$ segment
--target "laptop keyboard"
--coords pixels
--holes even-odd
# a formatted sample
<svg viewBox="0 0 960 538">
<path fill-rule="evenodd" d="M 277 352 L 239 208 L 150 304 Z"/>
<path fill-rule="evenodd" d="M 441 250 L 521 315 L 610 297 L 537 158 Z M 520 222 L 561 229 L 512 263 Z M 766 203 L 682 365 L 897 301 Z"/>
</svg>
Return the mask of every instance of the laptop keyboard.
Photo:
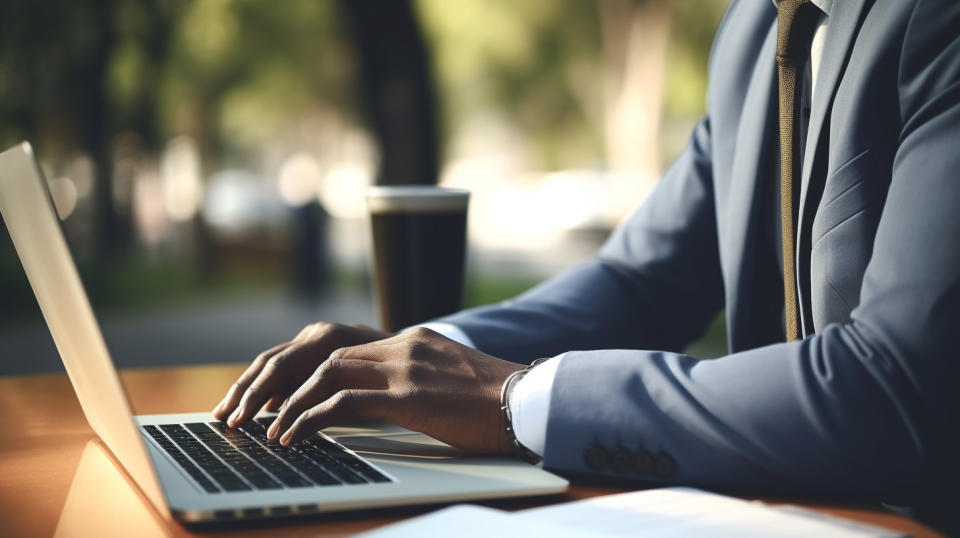
<svg viewBox="0 0 960 538">
<path fill-rule="evenodd" d="M 360 458 L 326 436 L 317 435 L 291 449 L 266 439 L 266 430 L 274 418 L 266 417 L 249 421 L 236 430 L 221 422 L 153 425 L 142 426 L 143 430 L 193 478 L 204 491 L 213 493 L 391 482 L 392 480 Z"/>
</svg>

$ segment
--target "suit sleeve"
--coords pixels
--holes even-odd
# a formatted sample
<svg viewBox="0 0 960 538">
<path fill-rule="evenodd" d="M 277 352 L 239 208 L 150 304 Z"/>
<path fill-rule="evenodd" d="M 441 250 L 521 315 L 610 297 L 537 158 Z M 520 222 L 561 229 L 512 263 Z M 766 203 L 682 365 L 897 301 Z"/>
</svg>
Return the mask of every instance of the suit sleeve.
<svg viewBox="0 0 960 538">
<path fill-rule="evenodd" d="M 678 350 L 703 333 L 710 320 L 716 315 L 723 302 L 712 186 L 709 119 L 700 121 L 686 149 L 660 180 L 647 200 L 615 231 L 595 258 L 564 272 L 516 298 L 497 305 L 472 309 L 439 320 L 461 328 L 481 351 L 506 359 L 526 363 L 573 349 L 652 348 Z"/>
<path fill-rule="evenodd" d="M 831 325 L 802 341 L 773 345 L 702 362 L 680 354 L 655 351 L 590 351 L 569 353 L 561 364 L 553 386 L 544 462 L 548 469 L 655 483 L 680 484 L 764 494 L 835 496 L 923 506 L 951 505 L 954 519 L 957 504 L 960 389 L 957 338 L 960 327 L 960 36 L 960 3 L 920 1 L 911 17 L 899 60 L 899 98 L 903 129 L 893 162 L 892 179 L 861 290 L 861 300 L 848 323 Z M 661 467 L 636 465 L 647 460 L 638 456 L 628 469 L 621 460 L 628 455 L 651 455 Z M 606 460 L 588 449 L 599 445 L 605 449 Z"/>
</svg>

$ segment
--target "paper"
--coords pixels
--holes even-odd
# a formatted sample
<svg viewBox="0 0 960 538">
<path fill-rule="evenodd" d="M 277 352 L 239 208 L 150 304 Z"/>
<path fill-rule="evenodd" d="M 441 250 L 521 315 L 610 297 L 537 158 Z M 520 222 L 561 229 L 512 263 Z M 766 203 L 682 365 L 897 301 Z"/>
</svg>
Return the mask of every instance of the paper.
<svg viewBox="0 0 960 538">
<path fill-rule="evenodd" d="M 500 538 L 516 537 L 533 538 L 543 536 L 554 538 L 581 538 L 586 531 L 581 528 L 567 528 L 537 519 L 525 520 L 516 518 L 513 514 L 491 508 L 473 505 L 458 505 L 434 511 L 429 514 L 383 527 L 356 536 L 364 538 L 421 538 L 435 536 L 454 536 L 458 538 L 489 538 L 493 536 Z M 604 534 L 590 532 L 590 535 L 604 538 Z"/>
<path fill-rule="evenodd" d="M 727 537 L 805 537 L 822 535 L 840 538 L 890 538 L 904 536 L 897 533 L 844 520 L 835 520 L 818 513 L 807 513 L 801 509 L 782 510 L 762 504 L 688 488 L 665 488 L 612 495 L 510 513 L 490 508 L 470 505 L 458 505 L 362 534 L 366 538 L 396 538 L 447 535 L 467 538 L 497 536 L 496 538 L 549 536 L 553 538 L 564 538 L 569 536 L 630 537 L 645 536 L 661 538 L 694 536 Z"/>
<path fill-rule="evenodd" d="M 839 525 L 817 513 L 811 516 L 801 515 L 800 511 L 782 511 L 763 504 L 689 488 L 663 488 L 599 497 L 516 512 L 514 518 L 525 521 L 545 521 L 571 528 L 575 527 L 617 536 L 677 537 L 682 536 L 741 537 L 805 537 L 820 535 L 842 538 L 889 537 L 903 536 L 896 533 L 843 520 Z"/>
</svg>

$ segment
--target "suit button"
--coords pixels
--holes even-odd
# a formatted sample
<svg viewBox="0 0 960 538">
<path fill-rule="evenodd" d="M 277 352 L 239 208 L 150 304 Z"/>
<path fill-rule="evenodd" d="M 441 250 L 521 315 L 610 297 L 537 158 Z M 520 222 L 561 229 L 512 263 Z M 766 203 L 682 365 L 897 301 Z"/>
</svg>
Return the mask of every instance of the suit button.
<svg viewBox="0 0 960 538">
<path fill-rule="evenodd" d="M 618 473 L 628 473 L 633 470 L 635 461 L 634 455 L 624 447 L 620 446 L 612 453 L 610 460 L 611 466 L 614 471 Z"/>
<path fill-rule="evenodd" d="M 608 453 L 604 447 L 598 443 L 592 443 L 586 450 L 584 454 L 584 461 L 588 468 L 597 471 L 601 470 L 607 465 Z"/>
<path fill-rule="evenodd" d="M 654 472 L 658 477 L 665 478 L 670 477 L 676 472 L 676 464 L 673 458 L 665 452 L 659 452 L 654 459 L 653 468 L 654 466 Z"/>
<path fill-rule="evenodd" d="M 648 475 L 653 474 L 654 464 L 654 456 L 648 451 L 643 448 L 638 448 L 635 455 L 635 464 L 634 469 L 637 474 Z"/>
</svg>

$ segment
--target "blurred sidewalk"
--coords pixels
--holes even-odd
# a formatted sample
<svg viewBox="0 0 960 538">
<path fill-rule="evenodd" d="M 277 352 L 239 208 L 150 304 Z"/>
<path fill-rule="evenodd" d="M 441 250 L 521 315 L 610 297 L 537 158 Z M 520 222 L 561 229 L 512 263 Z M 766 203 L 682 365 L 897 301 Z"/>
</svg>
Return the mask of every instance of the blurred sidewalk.
<svg viewBox="0 0 960 538">
<path fill-rule="evenodd" d="M 261 351 L 292 338 L 307 324 L 320 320 L 377 325 L 373 299 L 365 294 L 329 296 L 310 303 L 300 303 L 290 300 L 289 295 L 279 294 L 152 311 L 121 311 L 104 313 L 99 319 L 109 349 L 117 367 L 134 367 L 251 361 Z M 41 323 L 0 325 L 0 375 L 11 375 L 63 371 L 63 367 L 46 326 Z"/>
</svg>

